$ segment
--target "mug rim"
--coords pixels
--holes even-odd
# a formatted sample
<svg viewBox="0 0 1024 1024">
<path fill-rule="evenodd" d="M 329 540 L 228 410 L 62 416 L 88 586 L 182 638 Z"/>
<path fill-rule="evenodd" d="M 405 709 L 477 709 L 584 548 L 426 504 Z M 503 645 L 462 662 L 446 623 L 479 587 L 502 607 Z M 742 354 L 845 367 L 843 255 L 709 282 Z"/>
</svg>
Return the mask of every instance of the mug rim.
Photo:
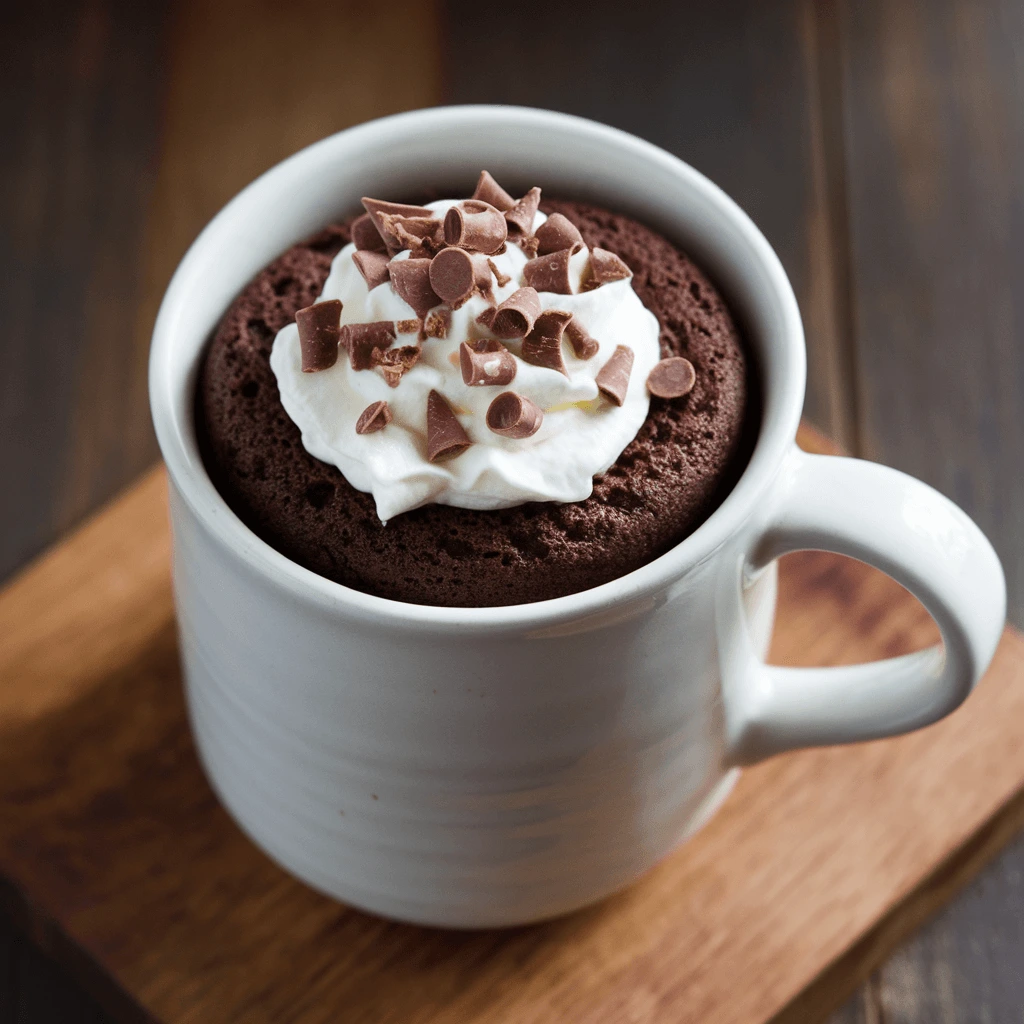
<svg viewBox="0 0 1024 1024">
<path fill-rule="evenodd" d="M 186 252 L 166 291 L 155 323 L 149 361 L 150 404 L 156 435 L 172 485 L 201 525 L 246 568 L 300 599 L 352 619 L 465 634 L 507 628 L 538 629 L 593 616 L 604 617 L 638 601 L 646 604 L 714 553 L 739 532 L 770 485 L 795 440 L 804 398 L 806 363 L 802 322 L 791 284 L 772 246 L 741 207 L 709 179 L 674 155 L 631 134 L 585 118 L 535 108 L 481 104 L 428 108 L 384 117 L 340 131 L 300 150 L 271 168 L 235 195 L 211 220 Z M 233 513 L 208 476 L 193 432 L 184 420 L 193 415 L 196 374 L 207 337 L 184 372 L 170 373 L 174 344 L 191 290 L 201 284 L 200 266 L 244 208 L 281 189 L 301 166 L 364 143 L 377 132 L 399 133 L 408 127 L 469 128 L 483 118 L 487 124 L 530 125 L 551 128 L 625 151 L 639 164 L 657 165 L 687 188 L 738 236 L 772 291 L 782 319 L 774 332 L 784 344 L 789 374 L 769 397 L 766 366 L 760 365 L 761 423 L 748 463 L 728 495 L 699 527 L 663 555 L 620 577 L 584 591 L 532 603 L 490 607 L 455 607 L 413 604 L 369 594 L 330 580 L 296 563 L 256 535 Z"/>
</svg>

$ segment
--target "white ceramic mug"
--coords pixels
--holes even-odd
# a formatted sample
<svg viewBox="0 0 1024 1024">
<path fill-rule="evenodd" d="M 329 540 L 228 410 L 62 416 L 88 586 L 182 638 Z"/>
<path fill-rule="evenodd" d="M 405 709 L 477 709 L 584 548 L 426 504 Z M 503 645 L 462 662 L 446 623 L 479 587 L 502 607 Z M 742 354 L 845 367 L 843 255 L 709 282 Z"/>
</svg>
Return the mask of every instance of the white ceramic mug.
<svg viewBox="0 0 1024 1024">
<path fill-rule="evenodd" d="M 208 226 L 182 261 L 159 311 L 150 364 L 151 409 L 171 482 L 175 590 L 190 713 L 201 758 L 218 793 L 243 829 L 270 855 L 309 884 L 346 902 L 398 919 L 448 926 L 512 925 L 570 911 L 620 888 L 647 870 L 708 817 L 743 765 L 786 749 L 875 738 L 926 726 L 959 706 L 988 665 L 1004 624 L 1005 586 L 998 559 L 979 529 L 951 502 L 915 479 L 871 463 L 802 454 L 794 443 L 804 395 L 805 353 L 798 307 L 778 258 L 748 217 L 710 181 L 668 153 L 629 135 L 588 121 L 539 110 L 479 106 L 430 109 L 383 119 L 335 135 L 286 160 L 245 189 Z M 410 605 L 365 595 L 315 575 L 269 547 L 238 520 L 212 486 L 198 454 L 193 416 L 197 363 L 215 326 L 241 287 L 288 246 L 356 208 L 361 194 L 401 197 L 432 185 L 470 187 L 483 166 L 514 192 L 539 183 L 549 194 L 591 199 L 649 222 L 689 251 L 723 290 L 744 327 L 761 373 L 764 415 L 752 460 L 734 489 L 703 525 L 669 553 L 622 578 L 582 593 L 525 606 L 467 609 Z M 774 558 L 805 547 L 839 552 L 878 566 L 918 596 L 939 624 L 944 646 L 901 658 L 845 668 L 792 670 L 763 665 L 775 604 Z"/>
</svg>

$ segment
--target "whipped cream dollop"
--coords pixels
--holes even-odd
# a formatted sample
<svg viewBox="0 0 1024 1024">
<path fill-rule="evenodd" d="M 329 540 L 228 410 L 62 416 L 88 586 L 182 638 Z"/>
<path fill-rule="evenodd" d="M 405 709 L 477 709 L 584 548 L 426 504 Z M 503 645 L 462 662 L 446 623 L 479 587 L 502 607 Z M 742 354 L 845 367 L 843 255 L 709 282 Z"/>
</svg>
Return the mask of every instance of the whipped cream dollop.
<svg viewBox="0 0 1024 1024">
<path fill-rule="evenodd" d="M 451 313 L 445 337 L 425 337 L 415 311 L 387 280 L 371 289 L 353 259 L 355 244 L 346 245 L 336 256 L 318 301 L 341 300 L 341 325 L 393 321 L 397 327 L 393 347 L 418 346 L 419 357 L 392 388 L 379 368 L 355 370 L 344 349 L 332 367 L 304 373 L 298 326 L 290 323 L 277 334 L 270 360 L 285 411 L 300 429 L 304 448 L 314 457 L 337 467 L 354 488 L 373 494 L 381 521 L 431 502 L 488 511 L 532 501 L 576 502 L 591 495 L 594 476 L 608 469 L 637 434 L 649 411 L 647 376 L 659 361 L 659 324 L 625 278 L 586 288 L 590 254 L 585 245 L 569 259 L 570 294 L 538 291 L 541 310 L 565 310 L 599 345 L 589 359 L 579 359 L 566 339 L 561 346 L 565 372 L 522 359 L 523 338 L 500 341 L 515 361 L 515 377 L 505 386 L 466 384 L 460 366 L 460 344 L 495 336 L 477 317 L 521 289 L 529 255 L 510 237 L 503 252 L 490 256 L 490 290 L 481 289 Z M 428 449 L 428 401 L 433 390 L 442 395 L 472 444 L 450 459 L 430 461 Z M 508 437 L 489 428 L 486 414 L 496 396 L 511 390 L 543 411 L 540 427 L 529 437 Z M 621 345 L 632 351 L 632 366 L 620 406 L 599 389 L 598 375 Z M 361 415 L 377 402 L 386 402 L 390 417 L 382 429 L 360 434 L 355 427 Z M 458 200 L 441 200 L 427 205 L 441 219 Z M 530 231 L 535 232 L 547 218 L 537 211 Z M 398 262 L 411 256 L 406 249 L 393 257 Z"/>
</svg>

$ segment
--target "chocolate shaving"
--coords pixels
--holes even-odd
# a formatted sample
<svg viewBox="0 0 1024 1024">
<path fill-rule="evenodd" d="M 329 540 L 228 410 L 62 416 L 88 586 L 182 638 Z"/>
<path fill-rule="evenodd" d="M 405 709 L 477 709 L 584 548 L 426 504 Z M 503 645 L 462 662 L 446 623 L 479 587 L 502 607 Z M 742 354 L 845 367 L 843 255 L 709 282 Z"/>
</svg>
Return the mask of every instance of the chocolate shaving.
<svg viewBox="0 0 1024 1024">
<path fill-rule="evenodd" d="M 561 350 L 562 334 L 572 317 L 571 313 L 558 310 L 547 310 L 538 316 L 532 330 L 523 340 L 521 356 L 523 360 L 531 364 L 556 370 L 568 376 Z"/>
<path fill-rule="evenodd" d="M 429 462 L 435 462 L 441 459 L 453 458 L 467 449 L 472 443 L 450 406 L 443 396 L 435 390 L 430 390 L 427 403 L 427 451 Z"/>
<path fill-rule="evenodd" d="M 358 250 L 352 254 L 353 261 L 366 282 L 368 288 L 372 290 L 389 279 L 389 258 L 386 253 L 368 250 Z"/>
<path fill-rule="evenodd" d="M 583 238 L 577 227 L 567 218 L 559 213 L 553 213 L 536 231 L 535 235 L 538 245 L 537 254 L 542 256 L 565 249 L 569 249 L 574 253 L 583 248 Z"/>
<path fill-rule="evenodd" d="M 475 322 L 486 329 L 490 330 L 496 313 L 496 307 L 491 306 L 485 309 L 476 317 Z"/>
<path fill-rule="evenodd" d="M 496 308 L 490 327 L 493 333 L 500 338 L 510 339 L 526 337 L 534 328 L 534 324 L 541 312 L 541 303 L 536 290 L 532 287 L 526 286 L 517 290 L 507 298 Z"/>
<path fill-rule="evenodd" d="M 515 240 L 516 242 L 528 259 L 532 259 L 536 257 L 539 249 L 539 243 L 536 236 L 530 236 Z"/>
<path fill-rule="evenodd" d="M 454 308 L 459 308 L 476 292 L 491 294 L 491 271 L 487 257 L 453 246 L 443 250 L 434 257 L 430 264 L 429 271 L 430 284 L 438 296 Z"/>
<path fill-rule="evenodd" d="M 508 284 L 511 280 L 509 276 L 503 273 L 491 259 L 487 259 L 487 263 L 499 287 L 503 287 Z"/>
<path fill-rule="evenodd" d="M 393 388 L 397 387 L 403 375 L 415 365 L 419 358 L 421 352 L 417 346 L 403 346 L 395 348 L 384 349 L 376 348 L 371 352 L 371 360 L 374 367 L 380 370 L 388 386 Z"/>
<path fill-rule="evenodd" d="M 690 361 L 682 357 L 671 357 L 662 360 L 652 369 L 647 379 L 647 386 L 650 393 L 656 397 L 670 399 L 684 396 L 692 390 L 696 377 L 694 367 Z"/>
<path fill-rule="evenodd" d="M 441 301 L 430 285 L 430 259 L 418 259 L 410 258 L 402 260 L 392 260 L 389 266 L 391 282 L 396 293 L 411 306 L 418 317 L 422 318 Z"/>
<path fill-rule="evenodd" d="M 515 439 L 523 439 L 534 435 L 542 424 L 544 415 L 542 410 L 527 397 L 508 391 L 499 395 L 491 402 L 485 417 L 488 428 L 499 435 Z"/>
<path fill-rule="evenodd" d="M 596 375 L 595 381 L 600 391 L 617 406 L 622 406 L 626 396 L 635 353 L 628 346 L 618 345 L 610 358 Z"/>
<path fill-rule="evenodd" d="M 589 335 L 586 329 L 575 316 L 567 324 L 565 333 L 572 347 L 575 356 L 580 359 L 585 360 L 589 359 L 596 355 L 600 346 L 596 339 Z"/>
<path fill-rule="evenodd" d="M 443 306 L 434 310 L 427 316 L 424 326 L 424 332 L 427 337 L 441 339 L 447 338 L 452 322 L 452 311 L 447 307 Z"/>
<path fill-rule="evenodd" d="M 444 240 L 449 245 L 490 255 L 498 253 L 504 245 L 507 235 L 507 225 L 502 213 L 489 204 L 479 200 L 468 200 L 449 208 L 444 221 Z"/>
<path fill-rule="evenodd" d="M 434 212 L 425 207 L 389 202 L 363 197 L 361 201 L 382 239 L 390 255 L 394 255 L 406 247 L 394 233 L 384 223 L 384 217 L 429 219 L 434 218 Z"/>
<path fill-rule="evenodd" d="M 405 249 L 413 250 L 414 258 L 421 258 L 420 254 L 430 257 L 444 247 L 443 224 L 437 217 L 419 218 L 397 216 L 382 214 L 380 219 L 389 235 L 397 239 L 398 251 Z"/>
<path fill-rule="evenodd" d="M 566 294 L 571 294 L 571 285 L 569 273 L 569 262 L 573 254 L 572 250 L 568 248 L 529 260 L 524 266 L 523 271 L 524 281 L 538 291 Z"/>
<path fill-rule="evenodd" d="M 480 200 L 503 212 L 510 210 L 515 205 L 515 201 L 510 194 L 505 191 L 486 170 L 482 170 L 472 197 L 475 200 Z"/>
<path fill-rule="evenodd" d="M 365 213 L 353 221 L 351 228 L 352 239 L 356 246 L 357 250 L 366 251 L 386 252 L 386 244 L 376 227 L 369 213 Z"/>
<path fill-rule="evenodd" d="M 459 348 L 461 370 L 464 383 L 469 386 L 506 386 L 515 378 L 517 368 L 514 357 L 501 343 L 493 339 L 481 339 L 472 343 L 463 342 Z"/>
<path fill-rule="evenodd" d="M 532 232 L 533 221 L 537 212 L 541 196 L 541 188 L 534 187 L 509 210 L 504 213 L 511 234 L 528 235 Z"/>
<path fill-rule="evenodd" d="M 328 300 L 297 310 L 295 317 L 298 331 L 303 372 L 318 372 L 329 368 L 337 362 L 340 337 L 340 318 L 343 306 L 340 300 Z"/>
<path fill-rule="evenodd" d="M 615 281 L 631 277 L 632 273 L 629 268 L 621 258 L 610 251 L 595 247 L 590 251 L 589 268 L 589 287 L 594 288 Z"/>
<path fill-rule="evenodd" d="M 393 321 L 376 321 L 378 322 L 349 324 L 341 328 L 340 344 L 348 351 L 353 370 L 366 370 L 372 367 L 374 349 L 389 349 L 395 338 L 395 327 Z"/>
<path fill-rule="evenodd" d="M 396 329 L 399 334 L 417 333 L 421 330 L 422 322 L 418 319 L 404 319 L 396 322 Z"/>
<path fill-rule="evenodd" d="M 392 414 L 387 401 L 376 401 L 367 407 L 360 415 L 356 422 L 355 429 L 357 434 L 367 434 L 379 431 L 392 421 Z"/>
</svg>

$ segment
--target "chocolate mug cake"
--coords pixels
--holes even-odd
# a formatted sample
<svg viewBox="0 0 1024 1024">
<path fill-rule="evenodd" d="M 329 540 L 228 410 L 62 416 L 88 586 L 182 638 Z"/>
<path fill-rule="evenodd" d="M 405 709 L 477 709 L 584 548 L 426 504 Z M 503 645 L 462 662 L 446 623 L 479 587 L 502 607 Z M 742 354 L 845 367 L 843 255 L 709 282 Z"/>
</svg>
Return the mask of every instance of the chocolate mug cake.
<svg viewBox="0 0 1024 1024">
<path fill-rule="evenodd" d="M 713 512 L 744 468 L 754 429 L 752 368 L 726 303 L 698 267 L 669 240 L 625 215 L 572 200 L 542 200 L 539 187 L 516 200 L 483 171 L 472 199 L 415 205 L 364 198 L 366 212 L 291 248 L 251 281 L 224 316 L 201 366 L 197 397 L 198 434 L 209 476 L 232 509 L 260 537 L 304 567 L 356 590 L 411 603 L 471 607 L 521 604 L 576 593 L 629 573 L 678 544 Z"/>
</svg>

